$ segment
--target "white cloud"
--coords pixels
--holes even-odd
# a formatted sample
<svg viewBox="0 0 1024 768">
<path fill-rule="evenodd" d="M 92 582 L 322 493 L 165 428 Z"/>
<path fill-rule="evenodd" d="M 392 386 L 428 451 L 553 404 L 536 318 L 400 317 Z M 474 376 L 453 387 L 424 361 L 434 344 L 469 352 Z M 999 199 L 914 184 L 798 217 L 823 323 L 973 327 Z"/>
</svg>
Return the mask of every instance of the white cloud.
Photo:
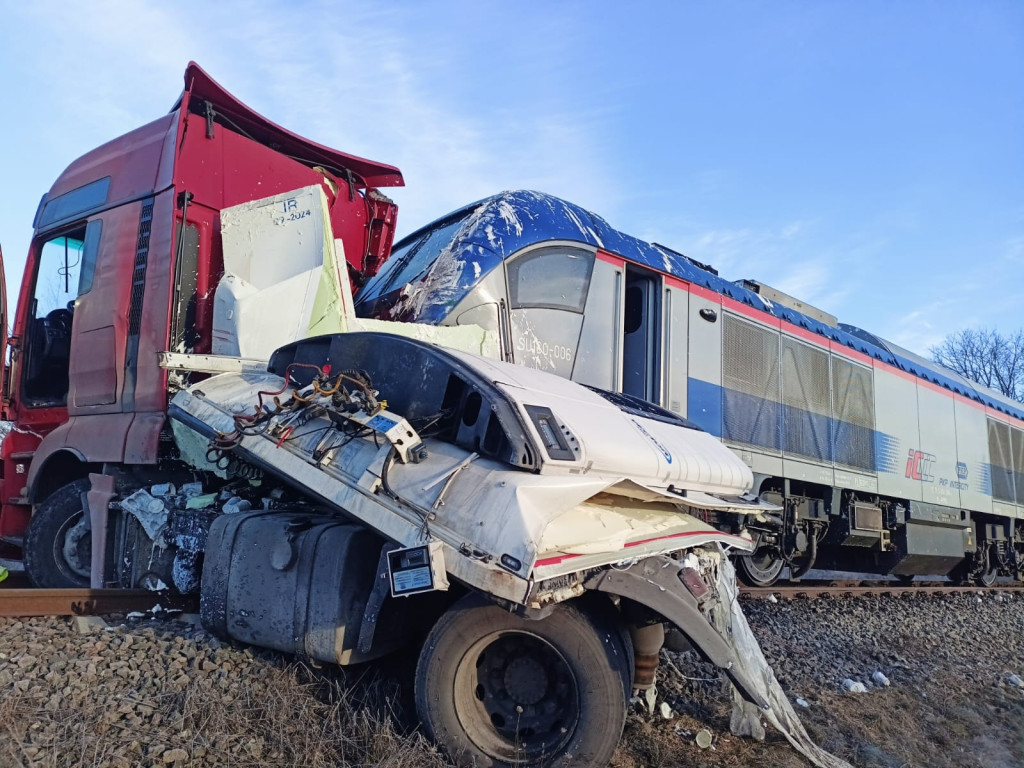
<svg viewBox="0 0 1024 768">
<path fill-rule="evenodd" d="M 232 93 L 275 122 L 326 145 L 401 167 L 408 187 L 385 191 L 400 204 L 399 228 L 406 232 L 455 208 L 507 188 L 540 188 L 604 212 L 615 207 L 616 188 L 601 158 L 605 155 L 595 139 L 594 124 L 603 118 L 599 108 L 583 108 L 571 98 L 543 100 L 525 109 L 534 87 L 527 77 L 512 79 L 516 60 L 507 60 L 506 84 L 496 63 L 472 72 L 460 71 L 455 52 L 431 44 L 429 30 L 410 28 L 408 8 L 327 3 L 298 7 L 252 3 L 154 5 L 100 0 L 96 2 L 39 3 L 6 11 L 20 27 L 35 97 L 53 106 L 49 113 L 28 116 L 45 134 L 47 155 L 59 158 L 36 182 L 47 185 L 67 162 L 88 149 L 165 113 L 179 94 L 185 63 L 193 58 Z M 459 91 L 467 82 L 495 77 L 489 103 L 473 103 Z M 525 41 L 516 53 L 528 61 L 530 41 Z"/>
</svg>

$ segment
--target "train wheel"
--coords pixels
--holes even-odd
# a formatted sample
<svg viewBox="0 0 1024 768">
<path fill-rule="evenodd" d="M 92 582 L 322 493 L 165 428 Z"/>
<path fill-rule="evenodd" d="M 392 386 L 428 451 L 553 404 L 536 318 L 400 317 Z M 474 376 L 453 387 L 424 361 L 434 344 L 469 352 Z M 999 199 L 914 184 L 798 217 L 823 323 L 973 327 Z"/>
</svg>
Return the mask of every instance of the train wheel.
<svg viewBox="0 0 1024 768">
<path fill-rule="evenodd" d="M 766 548 L 762 548 L 751 554 L 737 557 L 738 571 L 739 578 L 748 586 L 759 587 L 769 587 L 778 581 L 785 562 Z"/>
<path fill-rule="evenodd" d="M 994 586 L 997 580 L 998 570 L 996 566 L 991 566 L 986 570 L 977 574 L 975 578 L 976 585 L 986 588 Z"/>
<path fill-rule="evenodd" d="M 459 602 L 435 624 L 423 648 L 417 667 L 415 695 L 417 710 L 427 732 L 461 765 L 504 767 L 515 766 L 606 765 L 610 760 L 624 727 L 628 692 L 624 683 L 631 672 L 622 636 L 614 624 L 569 605 L 559 606 L 543 620 L 526 620 L 472 595 Z"/>
<path fill-rule="evenodd" d="M 59 489 L 38 505 L 32 517 L 26 534 L 24 554 L 26 572 L 34 586 L 45 588 L 73 588 L 89 586 L 91 573 L 91 533 L 86 524 L 82 495 L 90 489 L 89 479 L 81 479 Z"/>
</svg>

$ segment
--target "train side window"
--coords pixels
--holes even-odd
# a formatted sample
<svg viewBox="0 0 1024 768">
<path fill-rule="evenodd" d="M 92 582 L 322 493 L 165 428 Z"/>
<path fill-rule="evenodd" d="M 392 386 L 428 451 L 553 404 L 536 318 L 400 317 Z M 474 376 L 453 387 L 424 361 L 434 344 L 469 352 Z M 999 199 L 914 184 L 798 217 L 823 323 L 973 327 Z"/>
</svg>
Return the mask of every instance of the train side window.
<svg viewBox="0 0 1024 768">
<path fill-rule="evenodd" d="M 582 314 L 585 305 L 594 263 L 594 254 L 585 250 L 559 247 L 531 251 L 516 258 L 508 263 L 508 280 L 510 304 L 513 309 L 528 307 L 540 307 L 566 310 Z"/>
</svg>

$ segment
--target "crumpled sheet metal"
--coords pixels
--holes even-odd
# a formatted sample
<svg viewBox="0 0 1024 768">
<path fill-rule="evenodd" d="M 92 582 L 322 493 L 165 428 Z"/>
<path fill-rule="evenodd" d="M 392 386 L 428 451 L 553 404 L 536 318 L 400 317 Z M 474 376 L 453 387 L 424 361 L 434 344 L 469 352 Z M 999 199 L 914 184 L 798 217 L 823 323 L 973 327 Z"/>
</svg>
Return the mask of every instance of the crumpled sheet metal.
<svg viewBox="0 0 1024 768">
<path fill-rule="evenodd" d="M 740 607 L 735 570 L 730 560 L 719 553 L 706 552 L 700 555 L 703 568 L 715 575 L 715 580 L 720 599 L 711 616 L 714 626 L 733 645 L 738 665 L 771 708 L 764 711 L 742 698 L 737 690 L 733 688 L 734 707 L 730 727 L 733 734 L 763 740 L 765 732 L 761 722 L 762 716 L 787 738 L 794 748 L 820 768 L 853 768 L 850 764 L 818 747 L 808 735 L 766 659 Z"/>
</svg>

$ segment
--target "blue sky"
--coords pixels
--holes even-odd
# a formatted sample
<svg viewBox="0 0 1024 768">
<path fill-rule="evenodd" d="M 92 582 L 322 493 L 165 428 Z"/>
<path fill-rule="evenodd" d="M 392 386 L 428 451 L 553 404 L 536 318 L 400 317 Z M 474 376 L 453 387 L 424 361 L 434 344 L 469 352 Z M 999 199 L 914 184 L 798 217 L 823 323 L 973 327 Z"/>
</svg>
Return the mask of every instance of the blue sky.
<svg viewBox="0 0 1024 768">
<path fill-rule="evenodd" d="M 0 230 L 9 284 L 19 279 L 39 198 L 65 166 L 84 151 L 166 112 L 179 94 L 186 61 L 194 59 L 237 96 L 274 121 L 324 144 L 400 166 L 408 186 L 389 192 L 400 205 L 399 232 L 409 231 L 456 207 L 504 189 L 533 188 L 565 197 L 603 216 L 615 227 L 715 265 L 726 278 L 755 278 L 921 353 L 961 327 L 987 325 L 1007 331 L 1024 326 L 1019 287 L 1024 262 L 1024 3 L 1015 1 L 807 2 L 362 2 L 218 3 L 0 2 L 0 83 L 4 117 L 0 126 Z"/>
</svg>

